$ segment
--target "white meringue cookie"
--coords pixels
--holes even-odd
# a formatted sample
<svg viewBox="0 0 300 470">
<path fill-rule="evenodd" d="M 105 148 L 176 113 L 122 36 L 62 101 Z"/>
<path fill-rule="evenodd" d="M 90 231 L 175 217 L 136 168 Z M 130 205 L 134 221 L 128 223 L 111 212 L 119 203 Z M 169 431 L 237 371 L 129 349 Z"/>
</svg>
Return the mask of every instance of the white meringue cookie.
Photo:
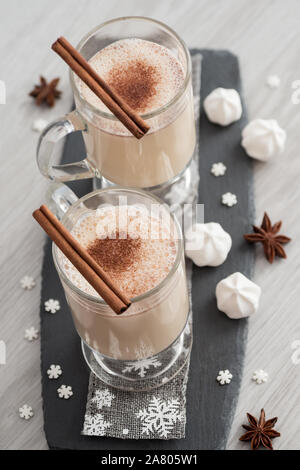
<svg viewBox="0 0 300 470">
<path fill-rule="evenodd" d="M 199 223 L 194 225 L 188 229 L 185 235 L 185 247 L 186 255 L 193 260 L 194 263 L 198 266 L 218 266 L 225 261 L 232 245 L 232 241 L 231 237 L 222 227 L 219 223 L 215 223 Z"/>
<path fill-rule="evenodd" d="M 221 87 L 213 90 L 205 99 L 203 105 L 204 105 L 204 109 L 208 118 L 211 122 L 216 123 L 222 126 L 226 126 L 240 119 L 242 114 L 242 107 L 240 97 L 238 92 L 234 89 L 226 89 Z"/>
<path fill-rule="evenodd" d="M 284 149 L 286 138 L 286 132 L 279 126 L 277 121 L 272 119 L 271 120 L 255 119 L 248 124 L 242 131 L 242 140 L 241 144 L 249 156 L 265 162 L 270 160 L 275 155 L 282 152 Z"/>
<path fill-rule="evenodd" d="M 259 305 L 259 301 L 261 293 L 261 288 L 245 276 L 239 272 L 236 272 L 219 282 L 216 287 L 216 296 L 218 309 L 226 314 L 229 318 L 236 319 L 247 317 L 251 315 L 257 311 Z"/>
</svg>

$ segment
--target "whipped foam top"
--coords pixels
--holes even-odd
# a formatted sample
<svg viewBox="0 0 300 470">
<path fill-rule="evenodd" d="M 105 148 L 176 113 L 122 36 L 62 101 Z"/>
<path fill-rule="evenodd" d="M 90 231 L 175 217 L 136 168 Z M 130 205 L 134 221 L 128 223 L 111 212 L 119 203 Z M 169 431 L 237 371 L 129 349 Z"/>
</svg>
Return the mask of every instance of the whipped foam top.
<svg viewBox="0 0 300 470">
<path fill-rule="evenodd" d="M 90 64 L 103 79 L 137 112 L 142 114 L 154 111 L 168 103 L 177 93 L 181 87 L 184 81 L 184 70 L 181 64 L 178 60 L 168 49 L 153 42 L 135 38 L 131 38 L 114 42 L 97 53 L 89 60 Z M 81 95 L 92 105 L 104 111 L 110 112 L 99 98 L 81 81 L 80 86 Z"/>
<path fill-rule="evenodd" d="M 138 296 L 150 290 L 159 284 L 167 275 L 173 267 L 177 253 L 177 242 L 175 233 L 176 229 L 169 216 L 167 220 L 156 217 L 149 213 L 147 209 L 139 206 L 128 206 L 124 205 L 118 207 L 104 206 L 94 211 L 89 212 L 80 218 L 73 228 L 71 233 L 111 277 L 121 290 L 131 298 Z M 85 293 L 98 297 L 100 296 L 63 254 L 59 252 L 59 263 L 69 280 L 77 287 Z"/>
</svg>

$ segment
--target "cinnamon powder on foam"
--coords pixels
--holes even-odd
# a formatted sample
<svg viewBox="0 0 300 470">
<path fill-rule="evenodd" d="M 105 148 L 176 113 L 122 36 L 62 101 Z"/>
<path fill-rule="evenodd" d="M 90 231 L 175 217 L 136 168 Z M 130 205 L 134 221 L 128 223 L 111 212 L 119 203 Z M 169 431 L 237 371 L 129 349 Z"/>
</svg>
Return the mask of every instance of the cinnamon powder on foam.
<svg viewBox="0 0 300 470">
<path fill-rule="evenodd" d="M 132 238 L 128 235 L 127 238 L 121 238 L 118 231 L 115 238 L 97 239 L 88 246 L 87 251 L 104 270 L 115 277 L 122 272 L 129 270 L 134 264 L 134 263 L 140 259 L 140 252 L 141 242 L 140 238 Z"/>
<path fill-rule="evenodd" d="M 176 253 L 176 248 L 175 243 L 168 240 L 143 240 L 139 238 L 132 238 L 128 236 L 124 239 L 120 238 L 118 231 L 115 239 L 109 238 L 101 239 L 97 239 L 87 247 L 89 253 L 114 280 L 119 287 L 131 298 L 142 294 L 150 290 L 157 285 L 166 277 L 172 266 Z M 162 262 L 163 257 L 167 257 L 166 263 Z M 168 251 L 171 253 L 168 260 Z"/>
<path fill-rule="evenodd" d="M 175 56 L 166 48 L 150 41 L 134 38 L 130 38 L 117 41 L 98 51 L 89 61 L 91 65 L 102 78 L 136 111 L 140 113 L 145 113 L 150 112 L 164 105 L 174 97 L 182 85 L 184 80 L 184 71 L 182 65 Z M 106 110 L 105 106 L 93 92 L 82 82 L 80 88 L 85 99 L 98 108 Z"/>
<path fill-rule="evenodd" d="M 79 221 L 73 229 L 72 233 L 88 251 L 91 255 L 114 280 L 117 285 L 131 298 L 143 294 L 156 286 L 167 276 L 175 261 L 177 253 L 177 243 L 174 237 L 145 238 L 137 232 L 132 234 L 126 233 L 126 238 L 117 229 L 114 221 L 113 213 L 109 209 L 109 213 L 102 211 L 97 216 L 90 214 Z M 92 295 L 98 295 L 89 284 L 62 253 L 61 263 L 68 278 L 81 290 Z M 148 216 L 142 214 L 140 229 L 143 234 L 143 223 L 148 231 L 147 224 Z M 99 236 L 97 227 L 99 223 L 105 230 L 106 236 Z M 152 223 L 156 226 L 157 230 L 161 229 L 163 234 L 164 229 L 156 220 L 151 218 Z M 135 218 L 129 217 L 129 222 Z M 113 237 L 107 236 L 110 232 Z"/>
<path fill-rule="evenodd" d="M 126 102 L 130 106 L 136 111 L 141 112 L 145 111 L 157 93 L 156 88 L 157 85 L 162 78 L 158 68 L 148 63 L 144 60 L 133 60 L 126 65 L 120 66 L 118 65 L 111 69 L 107 78 L 109 83 L 114 89 Z"/>
</svg>

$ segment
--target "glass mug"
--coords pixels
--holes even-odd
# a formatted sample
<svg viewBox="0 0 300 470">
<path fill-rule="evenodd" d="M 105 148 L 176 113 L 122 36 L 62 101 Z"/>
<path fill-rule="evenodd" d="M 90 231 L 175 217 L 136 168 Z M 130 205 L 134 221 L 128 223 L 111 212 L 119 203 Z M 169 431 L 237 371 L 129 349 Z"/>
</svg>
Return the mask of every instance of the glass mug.
<svg viewBox="0 0 300 470">
<path fill-rule="evenodd" d="M 161 22 L 142 17 L 125 17 L 111 20 L 95 28 L 82 39 L 77 47 L 80 53 L 88 60 L 100 50 L 113 42 L 130 37 L 151 41 L 168 48 L 182 65 L 185 75 L 183 85 L 174 97 L 164 106 L 142 116 L 150 126 L 150 131 L 139 141 L 109 112 L 105 112 L 95 107 L 83 98 L 79 89 L 80 80 L 70 71 L 70 80 L 75 100 L 76 110 L 49 125 L 41 136 L 37 151 L 37 161 L 41 173 L 52 180 L 59 182 L 95 177 L 95 187 L 105 187 L 115 185 L 147 189 L 152 191 L 159 197 L 165 198 L 174 184 L 180 181 L 181 188 L 189 189 L 190 185 L 191 171 L 190 167 L 194 153 L 196 140 L 192 85 L 191 80 L 191 58 L 187 47 L 177 34 Z M 81 130 L 84 139 L 87 155 L 82 161 L 64 165 L 53 165 L 53 152 L 55 144 L 63 137 L 77 130 Z"/>
<path fill-rule="evenodd" d="M 161 208 L 165 217 L 174 223 L 178 248 L 176 258 L 168 275 L 153 289 L 132 299 L 132 304 L 126 312 L 120 315 L 115 314 L 103 300 L 80 290 L 66 275 L 63 265 L 63 258 L 57 246 L 53 244 L 53 257 L 72 315 L 75 327 L 81 339 L 83 354 L 91 370 L 106 384 L 121 389 L 138 391 L 157 387 L 167 382 L 179 372 L 188 359 L 192 342 L 192 334 L 190 322 L 190 308 L 186 277 L 182 233 L 176 218 L 170 212 L 165 203 Z M 105 205 L 118 206 L 126 200 L 126 205 L 141 205 L 150 210 L 153 204 L 161 204 L 160 200 L 146 192 L 132 189 L 108 188 L 92 192 L 78 200 L 74 193 L 63 184 L 55 191 L 58 216 L 64 214 L 61 221 L 70 231 L 79 219 Z"/>
</svg>

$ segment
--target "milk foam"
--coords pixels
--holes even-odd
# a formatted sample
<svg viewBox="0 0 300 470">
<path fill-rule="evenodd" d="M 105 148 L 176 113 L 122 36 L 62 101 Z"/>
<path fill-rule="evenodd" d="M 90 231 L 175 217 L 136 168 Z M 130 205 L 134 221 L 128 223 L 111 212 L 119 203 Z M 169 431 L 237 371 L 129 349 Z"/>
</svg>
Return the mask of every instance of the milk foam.
<svg viewBox="0 0 300 470">
<path fill-rule="evenodd" d="M 153 42 L 135 38 L 131 38 L 114 42 L 97 53 L 89 60 L 90 64 L 105 81 L 110 84 L 112 73 L 116 70 L 116 76 L 119 72 L 126 76 L 126 70 L 129 70 L 132 65 L 141 62 L 147 67 L 154 71 L 155 81 L 154 86 L 155 90 L 141 109 L 135 109 L 140 113 L 147 113 L 155 110 L 167 104 L 177 93 L 182 86 L 184 81 L 184 71 L 182 65 L 174 55 L 168 49 Z M 101 101 L 85 84 L 81 82 L 80 87 L 81 93 L 88 102 L 99 109 L 109 112 L 106 107 Z"/>
<path fill-rule="evenodd" d="M 147 209 L 132 205 L 115 207 L 109 206 L 100 208 L 95 211 L 90 211 L 79 219 L 73 228 L 71 233 L 86 249 L 90 248 L 96 240 L 116 237 L 117 231 L 120 238 L 128 236 L 132 238 L 141 239 L 132 263 L 125 269 L 117 269 L 106 270 L 119 287 L 131 298 L 149 291 L 160 283 L 167 275 L 173 267 L 177 253 L 177 244 L 174 225 L 162 220 L 149 213 Z M 59 252 L 59 263 L 69 280 L 78 288 L 88 294 L 98 297 L 100 296 L 63 254 Z M 111 256 L 113 261 L 113 252 Z"/>
</svg>

